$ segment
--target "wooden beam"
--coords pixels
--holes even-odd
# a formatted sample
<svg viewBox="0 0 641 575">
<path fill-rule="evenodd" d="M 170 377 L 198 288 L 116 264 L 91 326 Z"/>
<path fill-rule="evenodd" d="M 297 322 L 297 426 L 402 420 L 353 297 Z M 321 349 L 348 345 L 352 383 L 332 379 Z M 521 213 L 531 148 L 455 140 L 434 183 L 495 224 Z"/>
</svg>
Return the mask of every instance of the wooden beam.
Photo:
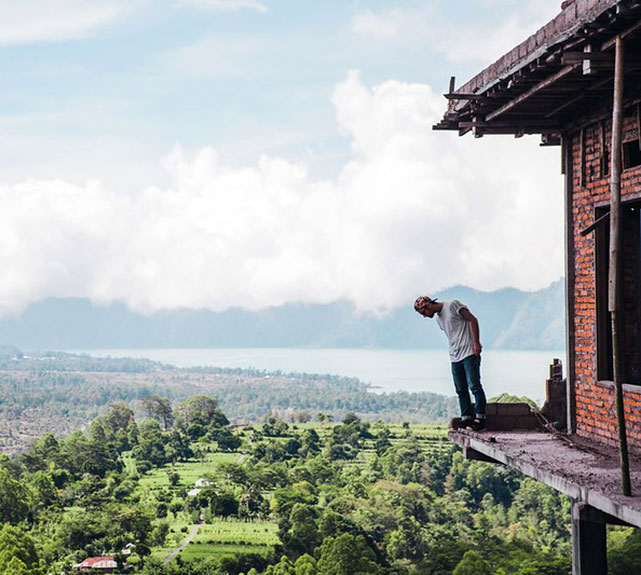
<svg viewBox="0 0 641 575">
<path fill-rule="evenodd" d="M 562 60 L 562 64 L 566 65 L 567 64 L 589 62 L 594 65 L 595 69 L 610 69 L 614 67 L 614 52 L 567 52 L 563 54 Z M 641 57 L 631 56 L 633 57 L 626 57 L 625 67 L 627 68 L 634 65 L 638 66 L 641 62 Z"/>
<path fill-rule="evenodd" d="M 505 104 L 486 116 L 486 121 L 490 121 L 511 110 L 537 94 L 573 72 L 578 68 L 579 64 L 572 64 L 566 66 L 525 92 L 516 97 L 509 102 Z"/>
<path fill-rule="evenodd" d="M 618 427 L 622 493 L 626 496 L 631 496 L 631 488 L 623 393 L 623 386 L 621 370 L 622 364 L 620 353 L 620 291 L 619 287 L 621 271 L 620 257 L 621 243 L 620 233 L 621 229 L 620 211 L 621 201 L 621 173 L 622 169 L 621 146 L 623 117 L 624 65 L 624 46 L 622 37 L 616 37 L 615 83 L 614 83 L 611 156 L 610 207 L 610 226 L 608 300 L 612 333 L 612 346 L 613 376 L 615 388 L 617 421 Z"/>
<path fill-rule="evenodd" d="M 610 214 L 609 210 L 607 212 L 598 218 L 590 225 L 584 229 L 580 231 L 580 235 L 584 237 L 593 231 L 600 225 L 606 222 L 609 222 Z"/>
<path fill-rule="evenodd" d="M 539 146 L 544 147 L 561 146 L 563 141 L 561 134 L 541 134 L 541 140 Z M 562 149 L 562 156 L 563 154 L 563 147 Z"/>
<path fill-rule="evenodd" d="M 580 147 L 579 153 L 580 159 L 579 187 L 582 189 L 585 188 L 586 179 L 585 168 L 585 128 L 582 128 L 579 135 Z"/>
<path fill-rule="evenodd" d="M 550 118 L 558 113 L 574 104 L 584 98 L 589 96 L 589 92 L 594 91 L 600 88 L 606 84 L 612 81 L 612 77 L 608 76 L 607 78 L 603 79 L 596 83 L 589 86 L 575 97 L 571 99 L 566 101 L 562 104 L 545 115 L 546 118 Z"/>
<path fill-rule="evenodd" d="M 461 93 L 451 92 L 444 94 L 444 97 L 449 100 L 486 100 L 487 98 L 486 96 L 479 94 L 467 94 Z"/>
<path fill-rule="evenodd" d="M 636 107 L 636 117 L 637 137 L 639 142 L 639 146 L 641 150 L 641 104 L 637 102 Z"/>
<path fill-rule="evenodd" d="M 476 135 L 480 136 L 485 135 L 508 135 L 531 134 L 529 135 L 538 134 L 547 134 L 554 135 L 559 134 L 559 129 L 547 127 L 543 128 L 533 127 L 534 128 L 524 127 L 520 128 L 516 126 L 512 127 L 507 127 L 499 128 L 490 126 L 485 127 L 474 126 L 472 129 Z"/>
<path fill-rule="evenodd" d="M 507 121 L 503 122 L 493 122 L 491 123 L 475 121 L 460 121 L 458 124 L 459 128 L 484 128 L 511 129 L 516 131 L 523 130 L 530 130 L 535 133 L 539 133 L 542 131 L 551 131 L 558 132 L 561 128 L 557 121 L 550 121 L 538 120 L 531 123 L 515 121 L 511 122 Z"/>
<path fill-rule="evenodd" d="M 572 51 L 563 53 L 562 58 L 562 63 L 564 65 L 583 62 L 585 59 L 591 62 L 610 63 L 614 66 L 614 54 L 610 52 L 586 52 L 578 51 L 574 52 Z"/>
<path fill-rule="evenodd" d="M 602 177 L 606 176 L 609 172 L 609 161 L 607 157 L 607 151 L 605 139 L 605 126 L 604 121 L 599 121 L 599 132 L 600 154 L 600 176 Z"/>
<path fill-rule="evenodd" d="M 603 52 L 615 47 L 617 39 L 625 40 L 628 36 L 632 35 L 641 30 L 641 20 L 629 28 L 622 32 L 616 37 L 611 39 L 604 43 L 601 47 L 601 51 Z"/>
</svg>

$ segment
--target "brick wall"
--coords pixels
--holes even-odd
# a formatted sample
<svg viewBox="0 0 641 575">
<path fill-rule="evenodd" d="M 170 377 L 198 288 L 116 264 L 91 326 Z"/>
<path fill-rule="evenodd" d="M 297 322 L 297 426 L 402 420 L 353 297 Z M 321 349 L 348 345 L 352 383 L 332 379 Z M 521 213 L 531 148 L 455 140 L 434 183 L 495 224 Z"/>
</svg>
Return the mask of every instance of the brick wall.
<svg viewBox="0 0 641 575">
<path fill-rule="evenodd" d="M 569 320 L 574 331 L 574 349 L 569 351 L 575 356 L 574 374 L 576 407 L 576 433 L 614 445 L 617 441 L 617 427 L 613 384 L 597 380 L 597 317 L 596 232 L 583 236 L 579 233 L 594 222 L 596 208 L 610 205 L 609 175 L 604 171 L 603 152 L 609 153 L 611 133 L 611 120 L 597 122 L 572 136 L 571 144 L 572 156 L 572 190 L 571 221 L 574 245 L 574 284 L 570 287 L 574 302 L 574 314 Z M 624 385 L 625 410 L 628 426 L 628 440 L 632 451 L 641 452 L 641 385 Z M 622 177 L 622 200 L 641 199 L 641 166 L 624 170 Z M 637 110 L 635 106 L 625 112 L 623 141 L 639 137 L 637 122 Z M 598 321 L 608 321 L 602 315 Z"/>
</svg>

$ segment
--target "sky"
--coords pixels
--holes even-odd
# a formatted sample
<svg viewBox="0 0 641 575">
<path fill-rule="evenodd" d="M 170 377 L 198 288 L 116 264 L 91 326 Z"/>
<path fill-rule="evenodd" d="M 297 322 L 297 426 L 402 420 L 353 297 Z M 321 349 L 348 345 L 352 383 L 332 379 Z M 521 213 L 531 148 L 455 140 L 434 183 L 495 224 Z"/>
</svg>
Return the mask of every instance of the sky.
<svg viewBox="0 0 641 575">
<path fill-rule="evenodd" d="M 530 291 L 545 287 L 563 274 L 563 192 L 559 148 L 540 148 L 538 137 L 463 137 L 430 129 L 443 115 L 450 76 L 460 85 L 553 18 L 560 11 L 560 0 L 323 0 L 0 0 L 0 315 L 18 314 L 31 303 L 49 297 L 86 297 L 101 305 L 118 300 L 143 313 L 182 307 L 221 310 L 233 307 L 256 309 L 292 302 L 324 303 L 349 299 L 363 312 L 381 313 L 412 302 L 419 295 L 462 284 L 486 291 L 511 286 Z"/>
</svg>

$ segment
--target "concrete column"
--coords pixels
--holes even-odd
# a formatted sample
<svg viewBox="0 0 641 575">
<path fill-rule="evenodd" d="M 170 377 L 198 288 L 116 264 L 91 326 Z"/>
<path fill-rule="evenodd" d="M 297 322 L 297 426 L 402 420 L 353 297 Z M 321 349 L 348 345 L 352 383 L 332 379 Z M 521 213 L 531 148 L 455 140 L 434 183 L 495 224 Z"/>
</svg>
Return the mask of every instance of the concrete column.
<svg viewBox="0 0 641 575">
<path fill-rule="evenodd" d="M 572 575 L 607 575 L 606 523 L 597 511 L 583 503 L 573 502 L 572 507 Z"/>
</svg>

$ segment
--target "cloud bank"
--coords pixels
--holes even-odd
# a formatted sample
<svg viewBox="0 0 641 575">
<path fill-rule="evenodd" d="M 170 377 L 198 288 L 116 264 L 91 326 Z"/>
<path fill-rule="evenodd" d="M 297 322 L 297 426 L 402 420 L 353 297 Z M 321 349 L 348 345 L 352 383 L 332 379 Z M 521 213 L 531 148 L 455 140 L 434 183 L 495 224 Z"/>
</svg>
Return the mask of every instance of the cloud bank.
<svg viewBox="0 0 641 575">
<path fill-rule="evenodd" d="M 130 194 L 120 193 L 94 181 L 80 187 L 61 180 L 31 180 L 0 187 L 0 314 L 15 313 L 31 302 L 49 296 L 88 297 L 97 302 L 121 300 L 140 312 L 179 307 L 221 309 L 238 306 L 254 309 L 292 301 L 327 302 L 346 297 L 364 311 L 379 311 L 408 303 L 418 294 L 461 283 L 487 289 L 509 285 L 538 289 L 562 274 L 562 186 L 558 171 L 558 151 L 539 150 L 536 140 L 504 138 L 476 140 L 430 130 L 443 111 L 443 99 L 428 86 L 390 81 L 372 87 L 365 85 L 356 71 L 335 87 L 333 98 L 338 126 L 351 143 L 352 157 L 335 178 L 323 181 L 311 179 L 305 166 L 267 155 L 251 166 L 237 166 L 224 162 L 215 150 L 207 147 L 189 155 L 178 144 L 165 160 L 172 185 L 146 188 Z"/>
</svg>

